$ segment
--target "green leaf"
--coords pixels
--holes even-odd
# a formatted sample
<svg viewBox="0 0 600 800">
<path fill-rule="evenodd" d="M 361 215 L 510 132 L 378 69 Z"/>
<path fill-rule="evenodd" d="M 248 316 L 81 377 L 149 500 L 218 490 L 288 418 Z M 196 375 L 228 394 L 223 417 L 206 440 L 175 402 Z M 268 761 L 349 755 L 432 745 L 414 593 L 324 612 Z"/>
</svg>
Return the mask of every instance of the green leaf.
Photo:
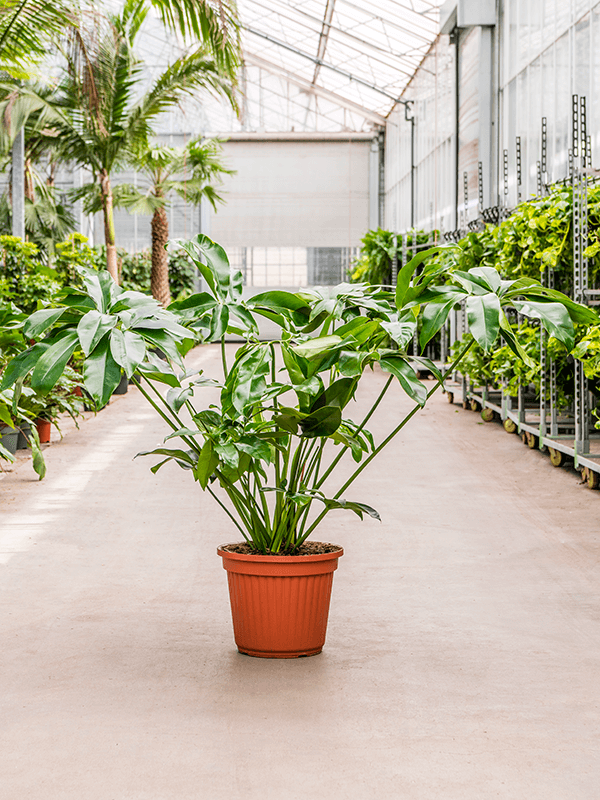
<svg viewBox="0 0 600 800">
<path fill-rule="evenodd" d="M 396 376 L 405 392 L 422 407 L 425 405 L 427 398 L 427 389 L 419 380 L 416 376 L 414 369 L 410 366 L 404 358 L 400 356 L 387 355 L 378 360 L 383 371 L 390 373 Z"/>
<path fill-rule="evenodd" d="M 359 516 L 362 521 L 364 512 L 369 516 L 381 522 L 380 514 L 372 507 L 366 504 L 353 501 L 348 501 L 341 499 L 331 499 L 325 498 L 323 501 L 328 509 L 341 509 L 350 510 Z"/>
<path fill-rule="evenodd" d="M 0 458 L 4 459 L 10 463 L 14 463 L 16 460 L 15 456 L 0 443 Z"/>
<path fill-rule="evenodd" d="M 180 386 L 180 382 L 177 376 L 168 363 L 157 358 L 150 361 L 143 362 L 138 366 L 137 371 L 144 375 L 148 380 L 155 381 L 174 387 Z"/>
<path fill-rule="evenodd" d="M 164 455 L 168 457 L 150 470 L 155 473 L 161 466 L 169 460 L 175 460 L 179 466 L 185 469 L 190 470 L 194 468 L 196 462 L 194 456 L 194 452 L 190 450 L 186 451 L 178 449 L 172 449 L 161 447 L 148 451 L 143 451 L 136 454 L 135 458 L 148 455 Z"/>
<path fill-rule="evenodd" d="M 271 369 L 271 349 L 269 345 L 263 343 L 240 349 L 236 355 L 236 360 L 229 373 L 221 394 L 221 400 L 224 413 L 232 417 L 243 414 L 248 407 L 260 402 L 266 389 L 266 379 Z"/>
<path fill-rule="evenodd" d="M 123 368 L 128 379 L 132 379 L 131 378 L 145 357 L 146 351 L 146 344 L 143 338 L 138 334 L 133 331 L 127 330 L 123 331 L 117 328 L 110 333 L 110 347 L 111 353 L 115 361 Z"/>
<path fill-rule="evenodd" d="M 41 355 L 51 346 L 46 342 L 42 342 L 36 344 L 14 357 L 8 364 L 5 370 L 0 383 L 0 392 L 12 386 L 19 378 L 25 377 L 35 366 L 41 357 Z"/>
<path fill-rule="evenodd" d="M 328 405 L 322 407 L 300 420 L 299 424 L 302 430 L 302 435 L 308 438 L 323 437 L 329 436 L 338 429 L 342 421 L 341 410 L 339 406 Z"/>
<path fill-rule="evenodd" d="M 166 396 L 166 401 L 170 408 L 177 414 L 187 400 L 193 397 L 193 388 L 189 386 L 181 388 L 179 387 L 169 389 Z"/>
<path fill-rule="evenodd" d="M 405 348 L 413 338 L 417 325 L 416 321 L 382 321 L 380 324 L 382 329 L 386 331 L 392 340 L 397 343 L 401 349 Z"/>
<path fill-rule="evenodd" d="M 46 466 L 42 451 L 38 433 L 35 425 L 32 425 L 28 439 L 28 443 L 32 453 L 32 464 L 34 470 L 38 476 L 40 481 L 46 476 Z"/>
<path fill-rule="evenodd" d="M 423 349 L 426 345 L 438 332 L 442 328 L 457 300 L 454 294 L 449 300 L 445 295 L 441 295 L 426 305 L 425 306 L 422 313 L 422 324 L 419 337 L 420 347 Z"/>
<path fill-rule="evenodd" d="M 254 308 L 264 308 L 278 313 L 282 313 L 288 316 L 292 312 L 297 312 L 304 309 L 308 315 L 310 308 L 306 301 L 297 295 L 286 291 L 275 290 L 254 295 L 247 300 L 247 306 Z"/>
<path fill-rule="evenodd" d="M 182 363 L 181 355 L 177 347 L 176 340 L 169 331 L 157 329 L 147 328 L 141 324 L 132 329 L 144 339 L 144 340 L 160 350 L 168 356 L 174 361 L 180 364 Z"/>
<path fill-rule="evenodd" d="M 100 407 L 106 405 L 121 379 L 121 369 L 112 356 L 110 349 L 109 336 L 105 336 L 90 355 L 84 360 L 83 376 L 86 389 Z"/>
<path fill-rule="evenodd" d="M 416 254 L 404 267 L 399 270 L 395 294 L 395 303 L 398 310 L 403 309 L 404 300 L 412 278 L 418 266 L 426 260 L 434 255 L 443 249 L 447 249 L 447 246 L 437 246 Z"/>
<path fill-rule="evenodd" d="M 483 284 L 488 288 L 490 292 L 497 293 L 501 288 L 501 279 L 499 273 L 495 268 L 482 266 L 484 267 L 476 267 L 469 270 L 469 275 L 474 275 L 482 279 Z"/>
<path fill-rule="evenodd" d="M 212 293 L 217 299 L 225 300 L 231 285 L 231 270 L 227 255 L 222 247 L 203 234 L 199 234 L 196 238 L 188 241 L 182 240 L 172 240 L 169 244 L 169 249 L 179 247 L 186 251 L 206 281 Z M 236 284 L 235 290 L 237 297 L 241 294 Z"/>
<path fill-rule="evenodd" d="M 351 351 L 347 350 L 341 350 L 337 367 L 340 374 L 346 377 L 359 377 L 362 373 L 366 363 L 371 357 L 369 353 Z"/>
<path fill-rule="evenodd" d="M 517 357 L 521 359 L 526 365 L 532 369 L 537 369 L 538 365 L 536 363 L 527 353 L 521 345 L 516 337 L 512 327 L 508 321 L 504 313 L 502 313 L 500 317 L 500 328 L 507 345 Z"/>
<path fill-rule="evenodd" d="M 543 302 L 548 299 L 555 300 L 565 306 L 573 322 L 588 325 L 596 325 L 600 323 L 598 315 L 594 310 L 572 300 L 562 293 L 558 291 L 544 287 L 535 287 L 530 290 L 520 291 L 518 294 L 528 301 L 534 301 L 539 300 Z"/>
<path fill-rule="evenodd" d="M 110 274 L 107 270 L 101 270 L 97 271 L 85 268 L 78 268 L 89 295 L 95 303 L 97 309 L 102 313 L 106 313 L 122 292 L 115 282 Z"/>
<path fill-rule="evenodd" d="M 83 352 L 87 356 L 91 353 L 107 332 L 114 328 L 117 322 L 117 318 L 111 315 L 103 314 L 96 310 L 91 310 L 82 317 L 77 327 L 77 331 Z"/>
<path fill-rule="evenodd" d="M 210 479 L 218 465 L 219 461 L 217 454 L 215 453 L 212 441 L 207 439 L 202 448 L 196 465 L 194 469 L 194 477 L 200 484 L 204 491 L 207 487 Z"/>
<path fill-rule="evenodd" d="M 311 406 L 311 412 L 325 406 L 338 406 L 341 410 L 346 406 L 354 393 L 357 381 L 354 378 L 344 377 L 333 382 L 320 394 L 316 397 Z"/>
<path fill-rule="evenodd" d="M 23 326 L 23 333 L 27 338 L 34 339 L 38 337 L 54 324 L 67 310 L 65 307 L 51 309 L 45 308 L 35 312 L 26 320 Z"/>
<path fill-rule="evenodd" d="M 71 330 L 50 345 L 41 355 L 33 371 L 31 378 L 31 387 L 43 395 L 52 389 L 62 374 L 68 362 L 79 343 L 77 331 Z"/>
<path fill-rule="evenodd" d="M 468 323 L 473 336 L 485 351 L 489 350 L 498 337 L 500 313 L 501 313 L 500 300 L 494 292 L 481 295 L 473 295 L 468 298 L 466 303 Z"/>
<path fill-rule="evenodd" d="M 202 292 L 194 294 L 187 298 L 180 301 L 173 302 L 168 306 L 168 310 L 177 314 L 187 320 L 197 319 L 203 316 L 214 308 L 219 303 L 208 293 Z"/>
<path fill-rule="evenodd" d="M 324 336 L 312 338 L 301 344 L 293 346 L 293 350 L 297 355 L 307 359 L 311 359 L 333 350 L 342 343 L 343 339 L 337 335 Z"/>
<path fill-rule="evenodd" d="M 575 333 L 573 323 L 565 306 L 557 302 L 513 301 L 514 307 L 523 314 L 531 318 L 536 318 L 541 320 L 548 333 L 563 343 L 569 351 L 573 349 L 575 342 Z"/>
</svg>

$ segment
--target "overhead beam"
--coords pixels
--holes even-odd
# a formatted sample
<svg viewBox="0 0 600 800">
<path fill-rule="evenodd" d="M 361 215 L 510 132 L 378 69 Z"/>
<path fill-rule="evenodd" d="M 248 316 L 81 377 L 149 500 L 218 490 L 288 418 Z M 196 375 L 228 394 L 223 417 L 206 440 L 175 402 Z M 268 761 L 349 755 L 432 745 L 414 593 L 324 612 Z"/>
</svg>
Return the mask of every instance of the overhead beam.
<svg viewBox="0 0 600 800">
<path fill-rule="evenodd" d="M 328 40 L 332 22 L 333 13 L 335 5 L 335 0 L 327 0 L 326 6 L 323 19 L 322 28 L 319 38 L 317 53 L 317 63 L 316 63 L 313 77 L 312 84 L 316 83 L 322 63 L 321 63 L 325 55 Z"/>
<path fill-rule="evenodd" d="M 391 94 L 385 90 L 347 71 L 333 65 L 328 64 L 305 52 L 293 46 L 274 38 L 269 35 L 251 28 L 243 25 L 243 29 L 278 46 L 290 51 L 312 62 L 339 74 L 356 83 L 361 85 L 386 97 L 396 103 L 405 104 L 405 101 Z"/>
<path fill-rule="evenodd" d="M 245 51 L 244 56 L 245 63 L 260 67 L 273 74 L 279 75 L 292 84 L 297 86 L 303 90 L 330 101 L 348 110 L 359 114 L 369 121 L 382 126 L 386 123 L 385 117 L 363 106 L 322 87 L 312 83 L 258 55 Z"/>
</svg>

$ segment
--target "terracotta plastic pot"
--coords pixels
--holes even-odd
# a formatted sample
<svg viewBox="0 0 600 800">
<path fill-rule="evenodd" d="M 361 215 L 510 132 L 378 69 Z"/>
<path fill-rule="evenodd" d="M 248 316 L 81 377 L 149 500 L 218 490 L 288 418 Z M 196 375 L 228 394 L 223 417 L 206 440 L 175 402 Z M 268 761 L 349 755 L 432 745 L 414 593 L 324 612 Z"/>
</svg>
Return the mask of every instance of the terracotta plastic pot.
<svg viewBox="0 0 600 800">
<path fill-rule="evenodd" d="M 325 640 L 333 576 L 343 549 L 330 553 L 301 556 L 282 556 L 250 555 L 228 552 L 223 544 L 217 551 L 223 559 L 223 568 L 227 570 L 235 640 L 239 652 L 252 656 L 266 658 L 294 658 L 321 653 Z"/>
<path fill-rule="evenodd" d="M 41 443 L 49 443 L 51 439 L 51 423 L 49 420 L 38 418 L 36 421 L 36 426 L 40 442 Z"/>
</svg>

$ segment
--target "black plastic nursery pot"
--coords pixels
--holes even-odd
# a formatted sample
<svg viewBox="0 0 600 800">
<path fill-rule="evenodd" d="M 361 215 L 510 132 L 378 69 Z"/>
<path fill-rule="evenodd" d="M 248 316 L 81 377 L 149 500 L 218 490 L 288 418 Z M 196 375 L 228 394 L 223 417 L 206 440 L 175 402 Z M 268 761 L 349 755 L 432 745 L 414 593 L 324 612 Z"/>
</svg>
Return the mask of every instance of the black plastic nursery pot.
<svg viewBox="0 0 600 800">
<path fill-rule="evenodd" d="M 121 395 L 127 393 L 129 381 L 125 373 L 123 373 L 120 381 L 113 393 L 115 395 Z"/>
<path fill-rule="evenodd" d="M 17 450 L 21 450 L 28 449 L 28 441 L 31 434 L 31 426 L 29 422 L 20 422 L 19 426 L 17 446 Z"/>
<path fill-rule="evenodd" d="M 11 428 L 7 426 L 2 426 L 0 429 L 0 442 L 4 448 L 13 455 L 16 453 L 19 439 L 19 430 Z"/>
</svg>

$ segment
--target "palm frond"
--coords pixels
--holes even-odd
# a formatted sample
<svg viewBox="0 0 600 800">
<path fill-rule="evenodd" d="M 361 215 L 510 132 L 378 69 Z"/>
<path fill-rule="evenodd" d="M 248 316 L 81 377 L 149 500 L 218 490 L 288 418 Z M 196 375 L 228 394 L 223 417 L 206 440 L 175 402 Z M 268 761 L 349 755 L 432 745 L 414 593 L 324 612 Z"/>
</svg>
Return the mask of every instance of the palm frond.
<svg viewBox="0 0 600 800">
<path fill-rule="evenodd" d="M 187 41 L 202 41 L 207 45 L 220 69 L 234 82 L 241 60 L 241 48 L 239 34 L 240 25 L 236 6 L 234 0 L 149 0 L 159 13 L 165 25 L 174 30 L 178 30 Z"/>
<path fill-rule="evenodd" d="M 0 10 L 0 69 L 15 77 L 22 77 L 24 73 L 28 73 L 32 65 L 47 53 L 48 39 L 63 34 L 66 27 L 76 25 L 76 2 L 68 2 L 64 0 L 3 0 Z"/>
</svg>

